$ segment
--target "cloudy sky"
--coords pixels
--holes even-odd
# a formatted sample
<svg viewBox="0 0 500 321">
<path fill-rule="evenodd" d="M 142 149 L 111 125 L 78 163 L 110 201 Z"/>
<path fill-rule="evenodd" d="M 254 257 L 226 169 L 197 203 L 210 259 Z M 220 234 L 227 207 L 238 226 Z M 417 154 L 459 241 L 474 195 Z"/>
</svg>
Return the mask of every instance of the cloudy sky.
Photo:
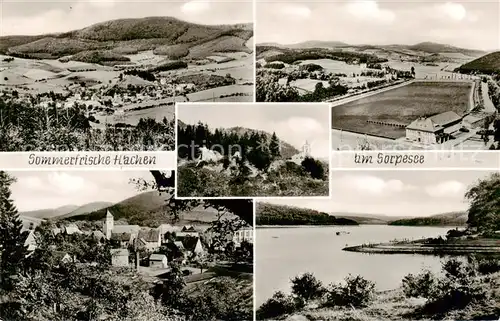
<svg viewBox="0 0 500 321">
<path fill-rule="evenodd" d="M 327 1 L 311 0 L 307 1 L 257 0 L 257 8 L 256 35 L 257 43 L 270 42 L 289 44 L 310 40 L 340 41 L 352 44 L 414 44 L 426 41 L 448 44 L 461 47 L 484 50 L 500 49 L 500 2 L 496 0 L 437 1 L 433 0 L 406 1 L 396 0 L 387 1 L 381 0 L 349 0 Z"/>
<path fill-rule="evenodd" d="M 140 193 L 134 184 L 129 184 L 130 178 L 143 178 L 149 181 L 154 180 L 149 171 L 67 171 L 63 172 L 55 171 L 17 171 L 8 173 L 17 178 L 17 182 L 11 186 L 12 198 L 19 211 L 26 211 L 42 209 L 50 209 L 68 205 L 83 205 L 92 202 L 119 202 L 125 199 L 136 195 Z"/>
<path fill-rule="evenodd" d="M 265 104 L 260 103 L 253 105 L 244 104 L 200 105 L 181 105 L 178 109 L 178 118 L 186 124 L 196 124 L 201 121 L 213 129 L 218 128 L 243 127 L 265 131 L 270 133 L 275 132 L 279 138 L 300 150 L 307 140 L 311 147 L 311 156 L 319 158 L 329 158 L 330 146 L 330 126 L 329 122 L 330 108 L 324 104 L 305 105 L 301 104 Z"/>
<path fill-rule="evenodd" d="M 166 0 L 160 1 L 102 0 L 18 0 L 3 0 L 0 8 L 2 17 L 0 24 L 0 35 L 27 35 L 59 32 L 63 32 L 86 27 L 92 24 L 109 20 L 123 18 L 138 18 L 152 16 L 171 16 L 190 22 L 206 24 L 252 23 L 253 17 L 253 3 L 248 0 L 235 0 L 231 1 L 209 0 L 176 1 Z"/>
<path fill-rule="evenodd" d="M 332 199 L 326 200 L 294 200 L 274 199 L 268 201 L 277 204 L 288 205 L 314 209 L 326 212 L 340 212 L 378 214 L 393 216 L 426 216 L 454 211 L 467 210 L 468 204 L 464 199 L 464 194 L 470 185 L 487 176 L 492 172 L 477 171 L 348 171 L 333 172 L 332 185 Z"/>
</svg>

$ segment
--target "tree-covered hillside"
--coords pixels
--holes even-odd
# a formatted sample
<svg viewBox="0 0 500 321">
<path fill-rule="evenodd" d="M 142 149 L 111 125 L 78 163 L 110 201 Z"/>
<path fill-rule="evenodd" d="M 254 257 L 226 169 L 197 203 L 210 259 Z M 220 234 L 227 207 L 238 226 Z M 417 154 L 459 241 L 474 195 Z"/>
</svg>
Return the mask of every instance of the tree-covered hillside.
<svg viewBox="0 0 500 321">
<path fill-rule="evenodd" d="M 343 218 L 337 218 L 326 213 L 310 209 L 264 203 L 257 203 L 256 208 L 256 224 L 259 225 L 358 225 L 358 223 L 352 220 Z"/>
</svg>

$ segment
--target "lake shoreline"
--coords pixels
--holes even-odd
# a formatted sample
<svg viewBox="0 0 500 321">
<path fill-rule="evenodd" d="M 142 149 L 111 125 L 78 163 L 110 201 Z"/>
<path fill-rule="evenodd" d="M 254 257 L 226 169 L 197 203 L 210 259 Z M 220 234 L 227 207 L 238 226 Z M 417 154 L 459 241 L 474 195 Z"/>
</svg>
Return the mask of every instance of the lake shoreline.
<svg viewBox="0 0 500 321">
<path fill-rule="evenodd" d="M 347 225 L 339 225 L 333 224 L 331 225 L 256 225 L 255 227 L 256 229 L 289 228 L 313 228 L 336 227 L 348 227 L 371 226 L 375 226 L 373 225 L 379 226 L 402 227 L 409 227 L 422 228 L 420 227 L 429 228 L 447 228 L 454 229 L 458 227 L 455 225 L 431 225 L 427 226 L 421 225 L 401 225 L 379 224 L 369 224 Z M 458 228 L 463 227 L 462 225 Z"/>
<path fill-rule="evenodd" d="M 410 242 L 384 243 L 365 245 L 350 246 L 343 248 L 343 251 L 376 254 L 412 254 L 435 255 L 459 255 L 482 254 L 491 254 L 496 255 L 500 254 L 500 244 L 489 244 L 485 241 L 481 242 L 466 241 L 458 244 L 457 243 L 429 244 L 427 239 L 418 240 Z"/>
</svg>

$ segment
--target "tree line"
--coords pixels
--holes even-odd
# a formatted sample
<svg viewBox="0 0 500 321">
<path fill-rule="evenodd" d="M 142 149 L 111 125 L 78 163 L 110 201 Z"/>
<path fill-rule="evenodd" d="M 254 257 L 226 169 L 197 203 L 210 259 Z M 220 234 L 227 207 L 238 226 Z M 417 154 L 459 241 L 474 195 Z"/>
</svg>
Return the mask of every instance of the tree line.
<svg viewBox="0 0 500 321">
<path fill-rule="evenodd" d="M 0 151 L 47 151 L 60 150 L 64 151 L 77 150 L 87 150 L 94 151 L 109 150 L 113 151 L 126 150 L 172 150 L 174 146 L 174 120 L 170 121 L 165 118 L 159 122 L 152 118 L 141 118 L 137 125 L 123 130 L 119 126 L 108 124 L 102 129 L 92 128 L 90 118 L 86 116 L 83 106 L 77 106 L 63 109 L 54 105 L 44 108 L 35 105 L 34 97 L 30 102 L 25 102 L 0 98 Z"/>
<path fill-rule="evenodd" d="M 179 159 L 194 160 L 200 156 L 200 147 L 204 146 L 209 149 L 219 152 L 223 156 L 227 166 L 230 157 L 237 151 L 241 151 L 241 162 L 247 161 L 260 170 L 267 170 L 272 161 L 281 157 L 281 152 L 280 141 L 274 132 L 270 138 L 267 133 L 255 131 L 246 131 L 242 134 L 229 130 L 223 130 L 218 128 L 214 130 L 210 129 L 207 124 L 200 123 L 193 125 L 179 126 L 177 133 L 177 138 L 178 146 L 183 146 L 183 148 L 178 148 Z M 195 153 L 192 153 L 191 146 L 195 146 Z"/>
<path fill-rule="evenodd" d="M 356 221 L 344 218 L 338 218 L 327 213 L 321 212 L 315 210 L 309 209 L 263 203 L 258 203 L 256 211 L 256 224 L 259 225 L 359 225 Z"/>
</svg>

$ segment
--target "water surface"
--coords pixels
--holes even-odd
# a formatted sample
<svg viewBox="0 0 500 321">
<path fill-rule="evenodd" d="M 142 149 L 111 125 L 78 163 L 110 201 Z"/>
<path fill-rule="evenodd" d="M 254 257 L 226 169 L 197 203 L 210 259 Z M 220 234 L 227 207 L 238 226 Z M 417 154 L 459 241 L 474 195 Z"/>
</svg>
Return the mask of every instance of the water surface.
<svg viewBox="0 0 500 321">
<path fill-rule="evenodd" d="M 438 272 L 441 265 L 441 258 L 434 256 L 413 255 L 405 254 L 370 254 L 342 251 L 343 247 L 358 245 L 366 243 L 378 243 L 392 240 L 415 239 L 445 235 L 450 228 L 434 227 L 417 227 L 369 225 L 359 226 L 303 227 L 277 228 L 258 228 L 256 233 L 256 302 L 258 307 L 278 290 L 289 292 L 290 288 L 289 283 L 290 278 L 305 272 L 311 272 L 324 283 L 339 282 L 350 273 L 354 275 L 360 275 L 376 283 L 378 290 L 387 290 L 396 288 L 401 285 L 401 279 L 409 273 L 418 273 L 423 267 Z M 337 236 L 336 231 L 345 231 L 350 233 Z"/>
</svg>

